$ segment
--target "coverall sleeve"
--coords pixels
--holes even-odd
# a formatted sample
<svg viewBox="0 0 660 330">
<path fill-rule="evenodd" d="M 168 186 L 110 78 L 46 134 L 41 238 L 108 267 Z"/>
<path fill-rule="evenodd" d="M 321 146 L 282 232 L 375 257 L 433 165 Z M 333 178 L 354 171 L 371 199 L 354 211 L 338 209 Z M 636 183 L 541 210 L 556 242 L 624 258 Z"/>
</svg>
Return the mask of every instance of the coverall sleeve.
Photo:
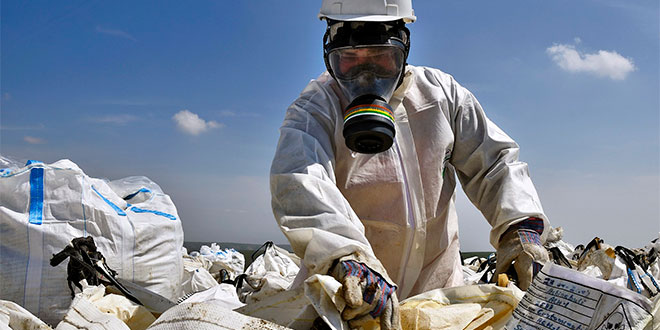
<svg viewBox="0 0 660 330">
<path fill-rule="evenodd" d="M 290 242 L 295 254 L 299 256 L 310 274 L 326 274 L 334 260 L 350 255 L 356 260 L 364 263 L 374 270 L 386 276 L 381 264 L 375 257 L 370 245 L 364 234 L 364 227 L 353 210 L 336 185 L 334 170 L 334 140 L 336 117 L 340 113 L 338 102 L 329 94 L 328 87 L 317 81 L 312 81 L 293 104 L 287 110 L 284 122 L 280 130 L 280 137 L 271 168 L 270 183 L 274 215 L 281 229 Z"/>
<path fill-rule="evenodd" d="M 468 198 L 481 212 L 493 228 L 490 233 L 490 243 L 497 249 L 500 237 L 509 226 L 530 217 L 543 218 L 544 228 L 548 228 L 548 221 L 544 213 L 535 188 L 530 177 L 527 164 L 519 160 L 519 147 L 517 143 L 487 118 L 481 106 L 473 94 L 452 80 L 453 103 L 454 147 L 450 161 L 457 171 L 457 175 Z M 547 230 L 543 230 L 542 241 L 547 235 Z"/>
</svg>

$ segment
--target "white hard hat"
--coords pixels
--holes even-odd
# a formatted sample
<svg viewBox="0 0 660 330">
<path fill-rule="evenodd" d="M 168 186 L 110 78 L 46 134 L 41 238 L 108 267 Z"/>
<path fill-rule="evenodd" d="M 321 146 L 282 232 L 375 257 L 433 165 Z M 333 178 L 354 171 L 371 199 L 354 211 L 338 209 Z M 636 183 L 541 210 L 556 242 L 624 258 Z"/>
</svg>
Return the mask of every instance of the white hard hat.
<svg viewBox="0 0 660 330">
<path fill-rule="evenodd" d="M 405 23 L 411 23 L 415 21 L 416 17 L 412 8 L 412 0 L 323 0 L 321 9 L 319 15 L 320 19 L 328 19 L 340 21 L 362 21 L 383 22 L 403 19 Z"/>
</svg>

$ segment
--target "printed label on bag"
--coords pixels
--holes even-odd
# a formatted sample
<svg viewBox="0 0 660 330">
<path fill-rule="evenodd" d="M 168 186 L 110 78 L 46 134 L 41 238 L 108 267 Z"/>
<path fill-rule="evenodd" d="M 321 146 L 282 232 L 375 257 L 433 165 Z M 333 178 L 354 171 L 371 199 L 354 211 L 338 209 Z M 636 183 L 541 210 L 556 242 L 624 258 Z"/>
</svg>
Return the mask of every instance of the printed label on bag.
<svg viewBox="0 0 660 330">
<path fill-rule="evenodd" d="M 514 311 L 512 318 L 504 328 L 510 330 L 535 329 L 541 330 L 588 329 L 643 329 L 651 320 L 652 304 L 647 298 L 631 291 L 599 279 L 593 278 L 579 272 L 550 263 L 546 263 L 534 280 L 522 300 Z"/>
</svg>

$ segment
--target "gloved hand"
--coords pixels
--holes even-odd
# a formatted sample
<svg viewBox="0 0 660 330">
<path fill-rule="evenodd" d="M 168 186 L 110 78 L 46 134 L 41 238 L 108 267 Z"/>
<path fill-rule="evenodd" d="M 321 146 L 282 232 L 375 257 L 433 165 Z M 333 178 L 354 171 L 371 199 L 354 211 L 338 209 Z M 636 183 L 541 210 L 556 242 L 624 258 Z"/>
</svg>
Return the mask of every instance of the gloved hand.
<svg viewBox="0 0 660 330">
<path fill-rule="evenodd" d="M 549 259 L 547 250 L 543 246 L 541 242 L 540 235 L 543 230 L 543 220 L 535 218 L 529 218 L 511 227 L 501 236 L 497 252 L 496 271 L 493 277 L 496 280 L 500 273 L 504 273 L 508 270 L 512 263 L 518 278 L 518 287 L 525 292 L 531 284 L 533 277 Z"/>
<path fill-rule="evenodd" d="M 363 264 L 352 260 L 340 261 L 333 269 L 331 273 L 333 277 L 343 284 L 343 295 L 347 305 L 342 314 L 342 318 L 348 322 L 351 328 L 358 328 L 365 323 L 380 317 L 380 327 L 385 330 L 394 329 L 401 329 L 399 311 L 399 304 L 395 293 L 396 287 L 388 283 L 379 275 Z"/>
</svg>

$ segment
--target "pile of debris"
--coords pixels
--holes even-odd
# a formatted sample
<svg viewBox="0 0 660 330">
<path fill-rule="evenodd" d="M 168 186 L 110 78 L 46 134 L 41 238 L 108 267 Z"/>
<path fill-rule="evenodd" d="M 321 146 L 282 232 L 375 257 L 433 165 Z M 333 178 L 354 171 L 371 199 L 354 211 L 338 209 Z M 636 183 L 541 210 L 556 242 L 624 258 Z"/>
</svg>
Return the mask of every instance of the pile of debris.
<svg viewBox="0 0 660 330">
<path fill-rule="evenodd" d="M 216 315 L 226 315 L 222 324 L 230 328 L 240 328 L 249 324 L 261 324 L 262 328 L 283 328 L 269 322 L 249 317 L 231 310 L 246 305 L 238 299 L 239 292 L 244 301 L 254 300 L 264 294 L 286 290 L 289 280 L 297 274 L 298 266 L 290 260 L 284 264 L 273 246 L 244 272 L 244 257 L 234 250 L 220 251 L 215 244 L 189 256 L 183 247 L 183 230 L 175 205 L 156 183 L 145 177 L 131 177 L 113 181 L 89 177 L 73 161 L 63 160 L 50 164 L 30 160 L 25 166 L 0 155 L 0 215 L 2 234 L 0 251 L 0 329 L 47 329 L 55 325 L 57 329 L 143 329 L 167 321 L 170 316 L 177 318 L 183 307 L 211 315 L 202 307 L 189 307 L 202 301 L 213 301 Z M 286 266 L 270 267 L 273 261 Z M 193 317 L 194 313 L 182 313 Z"/>
<path fill-rule="evenodd" d="M 657 279 L 660 279 L 660 241 L 657 237 L 644 247 L 631 249 L 621 246 L 614 247 L 606 243 L 603 239 L 596 237 L 585 245 L 574 246 L 562 240 L 563 234 L 563 228 L 551 228 L 545 246 L 550 259 L 553 263 L 608 282 L 631 290 L 648 298 L 656 297 L 660 291 L 660 286 Z M 468 285 L 491 282 L 495 270 L 496 256 L 493 252 L 488 258 L 471 257 L 463 260 L 464 285 Z"/>
<path fill-rule="evenodd" d="M 63 160 L 49 165 L 31 161 L 25 166 L 12 165 L 0 171 L 0 215 L 3 238 L 0 247 L 0 329 L 82 329 L 199 329 L 213 326 L 228 329 L 349 329 L 340 316 L 343 306 L 341 284 L 329 275 L 308 275 L 300 267 L 300 258 L 268 241 L 252 257 L 253 262 L 246 267 L 244 255 L 233 249 L 222 249 L 215 243 L 188 253 L 183 247 L 183 231 L 175 206 L 157 184 L 144 177 L 134 177 L 113 181 L 90 178 L 72 162 Z M 584 245 L 574 246 L 563 241 L 562 228 L 551 228 L 545 247 L 551 260 L 541 270 L 526 293 L 516 286 L 515 274 L 493 277 L 497 261 L 495 253 L 486 258 L 473 257 L 463 260 L 464 286 L 429 291 L 399 302 L 403 329 L 660 329 L 660 242 L 657 238 L 641 249 L 611 246 L 598 237 Z M 379 329 L 375 321 L 364 329 Z M 9 162 L 0 156 L 0 166 Z"/>
</svg>

